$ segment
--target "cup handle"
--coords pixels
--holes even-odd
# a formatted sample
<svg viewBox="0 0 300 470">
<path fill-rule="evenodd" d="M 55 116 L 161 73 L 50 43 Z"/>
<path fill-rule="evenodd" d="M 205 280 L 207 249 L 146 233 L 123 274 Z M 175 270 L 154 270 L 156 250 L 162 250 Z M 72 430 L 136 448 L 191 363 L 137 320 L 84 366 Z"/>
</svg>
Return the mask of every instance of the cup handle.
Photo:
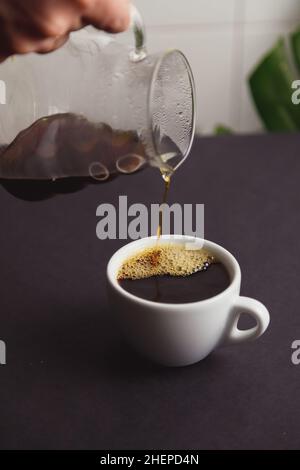
<svg viewBox="0 0 300 470">
<path fill-rule="evenodd" d="M 264 333 L 268 326 L 270 321 L 269 313 L 265 306 L 260 302 L 256 300 L 246 297 L 238 297 L 233 308 L 233 315 L 231 325 L 229 332 L 227 336 L 227 344 L 236 344 L 257 339 L 260 336 Z M 240 330 L 238 327 L 238 323 L 240 316 L 244 313 L 248 314 L 254 317 L 257 323 L 254 327 L 247 330 Z"/>
<path fill-rule="evenodd" d="M 141 15 L 136 7 L 132 3 L 130 6 L 131 26 L 134 33 L 135 41 L 135 49 L 131 52 L 130 57 L 132 61 L 137 62 L 141 61 L 147 56 L 146 43 L 146 36 L 144 23 Z"/>
</svg>

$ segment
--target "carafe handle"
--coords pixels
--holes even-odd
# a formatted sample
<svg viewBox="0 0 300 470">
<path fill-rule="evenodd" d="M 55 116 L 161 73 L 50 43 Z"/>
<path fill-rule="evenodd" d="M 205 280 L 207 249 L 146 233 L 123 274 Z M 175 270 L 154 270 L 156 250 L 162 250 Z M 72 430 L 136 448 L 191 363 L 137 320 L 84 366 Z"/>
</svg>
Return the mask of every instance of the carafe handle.
<svg viewBox="0 0 300 470">
<path fill-rule="evenodd" d="M 146 44 L 146 36 L 144 23 L 141 15 L 136 7 L 132 3 L 130 8 L 131 24 L 131 28 L 133 29 L 135 40 L 135 49 L 131 52 L 130 57 L 132 61 L 137 62 L 144 60 L 147 55 Z"/>
</svg>

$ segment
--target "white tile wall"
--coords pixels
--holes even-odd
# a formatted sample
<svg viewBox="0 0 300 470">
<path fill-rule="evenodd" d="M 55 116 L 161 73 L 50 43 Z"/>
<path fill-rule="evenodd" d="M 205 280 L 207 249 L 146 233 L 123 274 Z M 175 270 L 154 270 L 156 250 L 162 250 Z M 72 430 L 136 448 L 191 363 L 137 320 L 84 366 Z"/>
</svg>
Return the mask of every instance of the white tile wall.
<svg viewBox="0 0 300 470">
<path fill-rule="evenodd" d="M 287 34 L 300 24 L 300 0 L 138 0 L 134 0 L 143 15 L 148 31 L 148 42 L 150 51 L 156 51 L 172 47 L 182 49 L 190 61 L 194 72 L 197 87 L 198 131 L 205 133 L 211 133 L 217 123 L 222 123 L 233 127 L 236 131 L 249 132 L 261 131 L 262 127 L 250 98 L 246 82 L 246 78 L 255 64 L 261 57 L 275 42 L 280 35 Z"/>
<path fill-rule="evenodd" d="M 246 21 L 253 22 L 259 22 L 263 21 L 270 22 L 274 21 L 279 22 L 283 22 L 288 21 L 296 17 L 297 17 L 300 22 L 300 4 L 299 0 L 247 0 L 246 2 L 245 17 Z"/>
<path fill-rule="evenodd" d="M 171 48 L 176 47 L 180 48 L 189 59 L 197 86 L 197 98 L 198 130 L 204 133 L 208 133 L 214 128 L 216 121 L 221 122 L 229 122 L 231 117 L 230 114 L 230 88 L 232 68 L 231 62 L 232 58 L 231 51 L 233 39 L 233 32 L 229 30 L 227 31 L 207 31 L 196 28 L 191 28 L 188 32 L 181 28 L 165 32 L 157 31 L 153 34 L 149 34 L 148 41 L 148 45 L 149 51 L 157 51 L 167 46 Z"/>
<path fill-rule="evenodd" d="M 213 23 L 219 24 L 222 23 L 231 23 L 234 17 L 235 0 L 154 0 L 135 0 L 134 3 L 142 12 L 146 21 L 149 26 L 166 25 L 183 25 Z"/>
</svg>

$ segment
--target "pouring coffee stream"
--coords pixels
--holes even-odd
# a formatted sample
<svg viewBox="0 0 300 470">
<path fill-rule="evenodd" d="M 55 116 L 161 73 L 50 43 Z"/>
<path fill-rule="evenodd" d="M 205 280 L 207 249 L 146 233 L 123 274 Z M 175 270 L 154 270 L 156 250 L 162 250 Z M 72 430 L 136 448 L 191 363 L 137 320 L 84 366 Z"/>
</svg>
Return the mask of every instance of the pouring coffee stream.
<svg viewBox="0 0 300 470">
<path fill-rule="evenodd" d="M 164 190 L 162 204 L 160 207 L 159 214 L 159 225 L 157 231 L 157 235 L 158 241 L 162 234 L 163 222 L 163 212 L 164 206 L 167 202 L 171 183 L 172 172 L 170 171 L 161 171 L 164 183 Z"/>
</svg>

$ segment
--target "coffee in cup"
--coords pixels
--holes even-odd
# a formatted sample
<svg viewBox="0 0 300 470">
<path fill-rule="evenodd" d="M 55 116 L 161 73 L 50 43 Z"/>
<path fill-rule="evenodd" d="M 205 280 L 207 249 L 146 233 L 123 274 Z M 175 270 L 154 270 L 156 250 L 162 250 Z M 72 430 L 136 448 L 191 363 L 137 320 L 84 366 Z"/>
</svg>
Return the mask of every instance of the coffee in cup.
<svg viewBox="0 0 300 470">
<path fill-rule="evenodd" d="M 155 246 L 141 251 L 127 259 L 120 268 L 118 278 L 120 284 L 123 289 L 140 298 L 156 302 L 176 304 L 201 301 L 215 296 L 224 291 L 230 284 L 230 276 L 225 266 L 208 251 L 201 249 L 187 249 L 184 245 L 172 244 L 163 245 L 158 242 Z"/>
</svg>

